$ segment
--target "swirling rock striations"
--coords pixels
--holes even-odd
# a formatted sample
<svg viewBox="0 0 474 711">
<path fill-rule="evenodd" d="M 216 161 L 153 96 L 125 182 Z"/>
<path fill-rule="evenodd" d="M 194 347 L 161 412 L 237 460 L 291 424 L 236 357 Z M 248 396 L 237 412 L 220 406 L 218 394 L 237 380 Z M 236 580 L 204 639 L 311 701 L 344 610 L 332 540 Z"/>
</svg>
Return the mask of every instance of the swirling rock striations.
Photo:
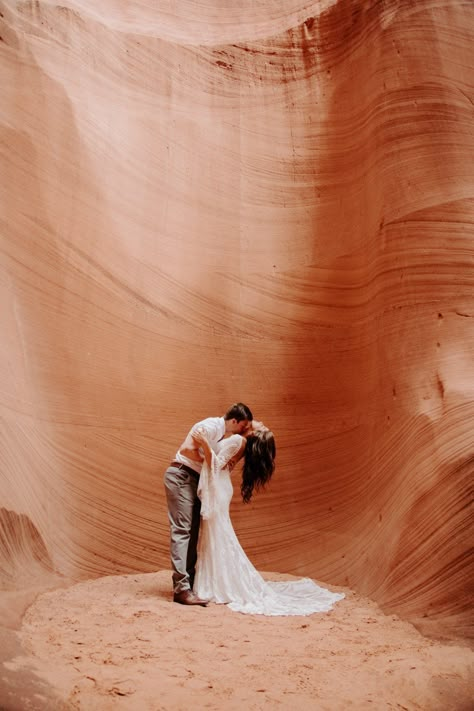
<svg viewBox="0 0 474 711">
<path fill-rule="evenodd" d="M 247 507 L 233 503 L 233 515 L 240 538 L 258 567 L 351 586 L 418 625 L 427 634 L 467 637 L 469 484 L 474 468 L 473 257 L 474 174 L 473 87 L 474 6 L 461 0 L 366 0 L 238 2 L 230 12 L 219 3 L 170 3 L 164 11 L 139 2 L 31 1 L 3 0 L 0 21 L 2 206 L 1 218 L 1 503 L 8 526 L 0 568 L 11 582 L 27 557 L 70 578 L 168 567 L 168 527 L 161 475 L 191 422 L 222 411 L 234 400 L 244 400 L 275 430 L 278 446 L 277 472 L 268 491 Z M 26 554 L 25 530 L 37 531 Z M 45 543 L 39 556 L 35 540 Z"/>
</svg>

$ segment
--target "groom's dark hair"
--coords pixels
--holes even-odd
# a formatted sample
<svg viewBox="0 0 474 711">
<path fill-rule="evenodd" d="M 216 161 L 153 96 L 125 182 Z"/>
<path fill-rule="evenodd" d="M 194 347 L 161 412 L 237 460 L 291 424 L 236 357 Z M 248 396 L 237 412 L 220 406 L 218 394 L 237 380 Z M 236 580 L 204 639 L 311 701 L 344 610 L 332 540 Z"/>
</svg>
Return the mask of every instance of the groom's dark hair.
<svg viewBox="0 0 474 711">
<path fill-rule="evenodd" d="M 252 421 L 253 417 L 252 413 L 249 408 L 245 404 L 241 403 L 234 403 L 228 410 L 225 414 L 223 418 L 227 421 L 233 419 L 239 422 L 243 420 L 247 420 Z"/>
</svg>

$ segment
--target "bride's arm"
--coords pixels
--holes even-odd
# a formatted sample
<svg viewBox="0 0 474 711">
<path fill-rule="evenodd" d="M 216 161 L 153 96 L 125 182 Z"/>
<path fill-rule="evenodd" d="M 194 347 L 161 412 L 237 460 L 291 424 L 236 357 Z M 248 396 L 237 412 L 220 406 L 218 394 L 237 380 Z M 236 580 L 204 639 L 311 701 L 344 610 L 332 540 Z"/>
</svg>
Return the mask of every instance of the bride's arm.
<svg viewBox="0 0 474 711">
<path fill-rule="evenodd" d="M 209 467 L 211 467 L 212 461 L 212 450 L 207 439 L 204 429 L 200 428 L 193 434 L 193 438 L 199 445 L 203 451 L 205 460 Z"/>
<path fill-rule="evenodd" d="M 220 469 L 228 468 L 230 472 L 242 456 L 245 450 L 246 438 L 236 434 L 226 440 L 226 446 L 223 447 L 217 456 L 217 459 Z"/>
<path fill-rule="evenodd" d="M 228 467 L 231 471 L 236 463 L 242 456 L 245 448 L 246 439 L 243 437 L 235 435 L 226 442 L 226 445 L 218 455 L 213 453 L 206 436 L 204 430 L 200 428 L 193 437 L 203 450 L 205 460 L 209 467 L 212 468 L 212 456 L 216 457 L 216 461 L 221 469 Z"/>
<path fill-rule="evenodd" d="M 214 455 L 207 439 L 206 434 L 203 428 L 198 428 L 192 436 L 204 454 L 204 465 L 202 468 L 198 483 L 197 494 L 201 502 L 201 517 L 204 519 L 209 519 L 215 510 L 215 487 L 214 478 L 212 474 L 212 460 Z"/>
</svg>

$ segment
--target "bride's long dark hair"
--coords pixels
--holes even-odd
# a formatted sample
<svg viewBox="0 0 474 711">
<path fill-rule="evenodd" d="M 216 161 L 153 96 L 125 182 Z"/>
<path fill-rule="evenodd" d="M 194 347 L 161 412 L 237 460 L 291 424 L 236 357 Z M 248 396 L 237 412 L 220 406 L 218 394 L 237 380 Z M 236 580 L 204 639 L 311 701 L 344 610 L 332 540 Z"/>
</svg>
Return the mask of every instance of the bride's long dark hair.
<svg viewBox="0 0 474 711">
<path fill-rule="evenodd" d="M 273 473 L 275 466 L 274 460 L 276 453 L 276 449 L 274 437 L 272 431 L 259 431 L 247 437 L 247 440 L 244 452 L 244 462 L 242 472 L 241 494 L 244 502 L 248 503 L 252 496 L 253 492 L 263 488 L 270 479 Z"/>
</svg>

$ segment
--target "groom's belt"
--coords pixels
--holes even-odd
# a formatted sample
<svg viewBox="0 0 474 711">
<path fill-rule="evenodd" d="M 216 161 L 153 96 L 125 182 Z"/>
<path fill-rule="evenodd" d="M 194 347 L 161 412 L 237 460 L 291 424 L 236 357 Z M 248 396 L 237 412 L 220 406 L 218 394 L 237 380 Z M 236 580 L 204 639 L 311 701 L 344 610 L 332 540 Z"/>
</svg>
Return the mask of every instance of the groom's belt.
<svg viewBox="0 0 474 711">
<path fill-rule="evenodd" d="M 194 470 L 190 467 L 182 463 L 176 461 L 172 461 L 174 462 L 171 462 L 170 466 L 177 468 L 183 469 L 184 470 L 188 473 L 196 478 L 199 478 L 199 473 Z"/>
</svg>

